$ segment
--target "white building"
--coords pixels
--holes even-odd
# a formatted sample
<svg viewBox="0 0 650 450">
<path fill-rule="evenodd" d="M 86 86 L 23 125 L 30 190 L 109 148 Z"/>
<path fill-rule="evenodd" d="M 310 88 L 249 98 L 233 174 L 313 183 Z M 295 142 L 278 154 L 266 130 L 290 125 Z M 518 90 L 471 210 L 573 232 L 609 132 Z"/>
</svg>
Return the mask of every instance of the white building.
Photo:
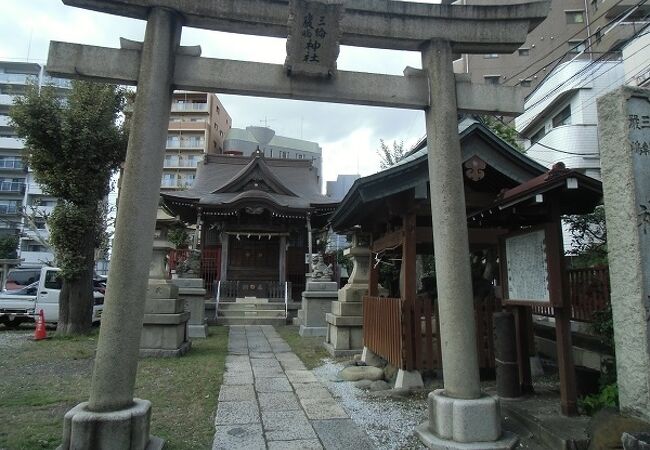
<svg viewBox="0 0 650 450">
<path fill-rule="evenodd" d="M 625 45 L 622 50 L 624 63 L 625 77 L 626 84 L 642 87 L 650 87 L 650 34 L 647 30 L 637 38 Z"/>
<path fill-rule="evenodd" d="M 322 149 L 318 143 L 309 141 L 276 135 L 275 131 L 267 127 L 260 127 L 250 126 L 245 129 L 231 128 L 227 134 L 224 143 L 224 153 L 236 155 L 249 156 L 259 148 L 267 158 L 298 159 L 304 159 L 311 160 L 314 167 L 318 170 L 317 174 L 320 180 L 322 172 Z"/>
<path fill-rule="evenodd" d="M 546 78 L 526 100 L 524 113 L 515 120 L 516 129 L 525 139 L 526 155 L 549 167 L 558 162 L 562 162 L 569 168 L 579 170 L 589 176 L 600 179 L 600 164 L 597 125 L 597 98 L 622 85 L 626 79 L 621 57 L 615 59 L 597 62 L 589 60 L 575 60 L 561 64 L 549 74 Z"/>
<path fill-rule="evenodd" d="M 70 87 L 69 81 L 50 77 L 42 65 L 28 62 L 0 61 L 0 234 L 19 236 L 18 258 L 22 260 L 22 266 L 39 266 L 53 261 L 54 257 L 49 247 L 40 241 L 48 238 L 42 215 L 51 213 L 56 203 L 56 199 L 43 193 L 41 187 L 34 181 L 32 173 L 27 169 L 22 160 L 23 142 L 17 136 L 15 131 L 9 124 L 9 110 L 16 95 L 24 94 L 27 86 L 32 83 L 38 86 L 51 85 L 55 86 L 63 96 Z M 30 225 L 23 217 L 23 213 L 37 215 Z"/>
</svg>

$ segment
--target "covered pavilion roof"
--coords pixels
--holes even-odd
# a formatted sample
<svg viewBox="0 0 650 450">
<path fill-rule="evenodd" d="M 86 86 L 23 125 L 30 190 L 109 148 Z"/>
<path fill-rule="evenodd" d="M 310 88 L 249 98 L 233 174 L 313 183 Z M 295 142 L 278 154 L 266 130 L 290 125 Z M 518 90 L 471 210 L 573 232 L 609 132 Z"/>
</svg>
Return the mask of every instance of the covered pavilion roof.
<svg viewBox="0 0 650 450">
<path fill-rule="evenodd" d="M 204 162 L 198 166 L 196 179 L 190 190 L 162 193 L 164 205 L 173 214 L 179 216 L 185 221 L 191 222 L 196 216 L 196 208 L 200 207 L 207 211 L 234 212 L 243 208 L 265 208 L 276 214 L 297 215 L 320 209 L 333 209 L 337 203 L 330 198 L 321 194 L 319 178 L 310 160 L 267 159 L 262 152 L 256 151 L 251 156 L 207 155 Z"/>
</svg>

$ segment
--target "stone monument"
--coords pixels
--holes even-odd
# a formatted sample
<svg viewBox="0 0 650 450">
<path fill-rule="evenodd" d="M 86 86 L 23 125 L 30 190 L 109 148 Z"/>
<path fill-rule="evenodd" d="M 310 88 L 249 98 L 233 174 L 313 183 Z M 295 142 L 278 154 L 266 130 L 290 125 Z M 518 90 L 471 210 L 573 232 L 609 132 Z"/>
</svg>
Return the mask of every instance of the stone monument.
<svg viewBox="0 0 650 450">
<path fill-rule="evenodd" d="M 598 99 L 598 115 L 602 176 L 608 233 L 608 250 L 618 383 L 620 408 L 622 412 L 650 421 L 650 176 L 650 89 L 623 87 Z"/>
<path fill-rule="evenodd" d="M 368 293 L 369 283 L 370 258 L 369 241 L 368 235 L 360 233 L 353 233 L 352 246 L 344 250 L 344 254 L 351 258 L 353 265 L 353 270 L 346 285 L 338 291 L 338 301 L 332 301 L 331 312 L 326 314 L 327 330 L 325 347 L 332 356 L 352 355 L 361 352 L 363 348 L 363 334 L 362 297 Z"/>
<path fill-rule="evenodd" d="M 311 279 L 306 282 L 306 289 L 302 294 L 302 309 L 299 311 L 300 323 L 299 335 L 304 336 L 326 336 L 327 330 L 326 314 L 330 312 L 332 301 L 338 297 L 337 288 L 337 283 L 332 280 L 332 270 L 331 266 L 326 266 L 321 255 L 316 255 L 313 260 L 311 266 Z"/>
<path fill-rule="evenodd" d="M 166 257 L 173 244 L 166 241 L 164 231 L 160 237 L 154 240 L 153 253 L 150 270 L 150 277 L 147 294 L 140 346 L 140 356 L 170 357 L 181 356 L 191 349 L 191 341 L 188 340 L 187 323 L 190 317 L 190 313 L 185 311 L 185 301 L 179 297 L 179 288 L 166 278 Z"/>
<path fill-rule="evenodd" d="M 447 5 L 389 1 L 283 0 L 212 0 L 208 2 L 181 0 L 64 0 L 65 4 L 148 21 L 143 43 L 127 43 L 116 49 L 51 41 L 47 69 L 54 76 L 106 81 L 138 87 L 124 171 L 108 285 L 91 386 L 89 402 L 77 406 L 66 415 L 63 448 L 108 448 L 141 449 L 155 442 L 149 436 L 150 403 L 133 398 L 147 288 L 147 269 L 150 262 L 172 89 L 219 91 L 233 94 L 357 104 L 422 110 L 426 113 L 433 217 L 445 390 L 431 395 L 431 421 L 418 429 L 421 439 L 430 448 L 501 448 L 513 442 L 501 439 L 500 422 L 493 420 L 499 405 L 480 393 L 466 224 L 457 121 L 457 111 L 513 115 L 522 112 L 523 90 L 499 86 L 475 85 L 453 75 L 452 64 L 455 53 L 513 53 L 526 41 L 526 37 L 548 14 L 550 0 L 510 5 Z M 201 57 L 200 47 L 182 47 L 179 42 L 183 26 L 282 38 L 307 31 L 305 25 L 323 5 L 340 3 L 340 11 L 334 10 L 318 28 L 337 39 L 303 40 L 288 49 L 287 66 Z M 422 52 L 424 69 L 401 76 L 340 71 L 333 64 L 337 44 Z M 362 271 L 367 273 L 368 249 L 357 245 L 349 253 L 367 264 L 352 281 L 360 289 L 343 291 L 328 317 L 328 344 L 334 348 L 345 341 L 345 317 L 351 317 L 349 346 L 360 348 L 360 315 L 349 315 L 360 309 Z M 330 58 L 323 66 L 319 56 Z M 298 62 L 315 65 L 296 67 Z"/>
<path fill-rule="evenodd" d="M 185 300 L 185 309 L 191 314 L 188 323 L 188 336 L 191 338 L 206 338 L 208 334 L 208 330 L 207 319 L 205 315 L 205 302 L 206 290 L 203 285 L 203 280 L 200 276 L 200 251 L 192 250 L 189 257 L 181 264 L 177 268 L 177 272 L 178 278 L 172 279 L 172 283 L 178 287 L 179 296 Z"/>
</svg>

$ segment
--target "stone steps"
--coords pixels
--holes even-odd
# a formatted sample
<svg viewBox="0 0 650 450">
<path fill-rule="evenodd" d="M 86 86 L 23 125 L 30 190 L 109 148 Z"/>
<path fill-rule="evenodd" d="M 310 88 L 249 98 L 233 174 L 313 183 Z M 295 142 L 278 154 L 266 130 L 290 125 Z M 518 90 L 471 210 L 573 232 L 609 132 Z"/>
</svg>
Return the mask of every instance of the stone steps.
<svg viewBox="0 0 650 450">
<path fill-rule="evenodd" d="M 222 325 L 284 325 L 286 322 L 285 302 L 270 302 L 269 299 L 249 297 L 247 298 L 238 298 L 234 301 L 219 303 L 218 311 L 217 324 Z"/>
<path fill-rule="evenodd" d="M 278 318 L 249 317 L 223 317 L 219 316 L 216 321 L 217 325 L 264 325 L 281 326 L 286 324 L 286 320 L 284 317 Z"/>
</svg>

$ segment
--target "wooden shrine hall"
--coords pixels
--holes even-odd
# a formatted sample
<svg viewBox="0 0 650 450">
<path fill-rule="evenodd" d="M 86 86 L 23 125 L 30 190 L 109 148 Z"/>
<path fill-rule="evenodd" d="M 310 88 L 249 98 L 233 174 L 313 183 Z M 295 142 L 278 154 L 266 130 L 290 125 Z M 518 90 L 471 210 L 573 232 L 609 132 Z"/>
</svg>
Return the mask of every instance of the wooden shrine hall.
<svg viewBox="0 0 650 450">
<path fill-rule="evenodd" d="M 320 193 L 319 175 L 309 160 L 274 159 L 265 157 L 259 149 L 249 157 L 224 155 L 206 155 L 204 163 L 199 164 L 194 185 L 188 190 L 162 194 L 164 207 L 187 224 L 197 224 L 200 236 L 198 247 L 202 251 L 217 251 L 220 255 L 219 273 L 215 279 L 222 282 L 229 281 L 231 297 L 284 297 L 284 287 L 289 283 L 289 297 L 299 301 L 305 280 L 305 255 L 309 250 L 311 227 L 322 227 L 326 221 L 325 214 L 331 213 L 337 204 Z"/>
<path fill-rule="evenodd" d="M 468 118 L 459 122 L 463 174 L 468 225 L 476 324 L 476 337 L 480 368 L 489 370 L 495 367 L 492 316 L 506 305 L 516 313 L 520 380 L 524 390 L 531 385 L 528 357 L 529 334 L 532 330 L 531 305 L 562 305 L 563 254 L 560 214 L 591 213 L 603 196 L 600 182 L 560 166 L 549 171 L 508 144 L 479 122 Z M 399 369 L 424 372 L 440 369 L 442 363 L 439 333 L 435 277 L 421 278 L 422 269 L 417 267 L 419 255 L 434 255 L 426 142 L 421 142 L 407 157 L 394 166 L 376 174 L 357 180 L 331 218 L 331 225 L 336 232 L 352 231 L 368 234 L 370 238 L 371 264 L 369 291 L 363 302 L 363 339 L 366 347 Z M 509 236 L 542 227 L 549 232 L 542 238 L 541 247 L 548 259 L 541 262 L 541 281 L 527 275 L 536 268 L 518 260 L 512 267 L 523 269 L 512 275 L 505 266 L 511 252 L 505 255 Z M 571 351 L 557 350 L 562 360 L 563 410 L 568 414 L 573 412 L 575 397 L 575 382 L 572 370 Z M 517 294 L 508 296 L 507 282 L 525 272 L 519 286 L 535 282 L 542 285 L 540 298 L 516 298 Z M 388 297 L 379 297 L 380 265 L 394 265 L 400 269 L 399 287 L 390 290 Z M 559 327 L 558 344 L 570 349 L 570 334 L 566 329 L 569 319 L 562 308 L 555 309 L 562 312 L 563 327 Z"/>
</svg>

